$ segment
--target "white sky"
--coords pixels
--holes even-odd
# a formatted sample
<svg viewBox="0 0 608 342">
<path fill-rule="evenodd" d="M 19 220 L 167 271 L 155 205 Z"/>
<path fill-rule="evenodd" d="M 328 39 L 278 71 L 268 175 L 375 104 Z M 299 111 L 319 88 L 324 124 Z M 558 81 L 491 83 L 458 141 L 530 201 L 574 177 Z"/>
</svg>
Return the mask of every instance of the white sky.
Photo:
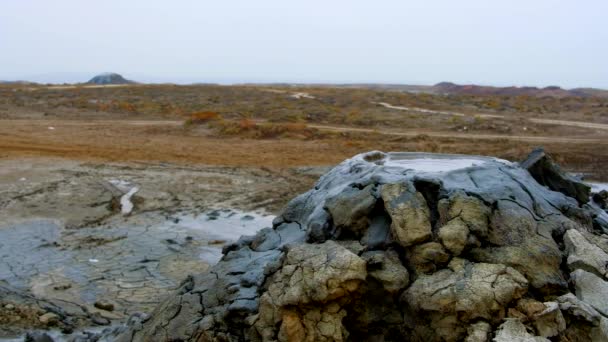
<svg viewBox="0 0 608 342">
<path fill-rule="evenodd" d="M 98 73 L 112 70 L 137 81 L 210 82 L 325 82 L 348 83 L 357 82 L 431 84 L 443 81 L 497 85 L 558 85 L 566 87 L 590 86 L 608 88 L 608 0 L 518 0 L 502 1 L 480 0 L 374 0 L 306 0 L 214 0 L 0 0 L 0 79 L 25 79 L 50 82 L 83 81 Z"/>
</svg>

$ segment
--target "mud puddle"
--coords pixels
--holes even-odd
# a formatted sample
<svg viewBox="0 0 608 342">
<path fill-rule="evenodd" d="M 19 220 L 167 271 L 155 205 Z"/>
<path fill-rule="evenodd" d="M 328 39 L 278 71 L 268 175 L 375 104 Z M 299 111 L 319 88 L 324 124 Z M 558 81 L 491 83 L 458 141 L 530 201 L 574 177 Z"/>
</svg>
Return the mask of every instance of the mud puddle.
<svg viewBox="0 0 608 342">
<path fill-rule="evenodd" d="M 223 210 L 216 210 L 196 216 L 194 215 L 178 215 L 168 224 L 172 224 L 172 230 L 181 230 L 190 231 L 194 230 L 198 233 L 207 237 L 207 244 L 200 247 L 199 259 L 211 265 L 216 263 L 220 260 L 222 247 L 228 242 L 236 241 L 241 235 L 253 235 L 262 228 L 267 227 L 271 227 L 274 216 L 270 215 L 263 215 L 252 212 L 245 212 L 225 209 Z"/>
<path fill-rule="evenodd" d="M 591 191 L 593 192 L 597 192 L 604 191 L 602 190 L 608 191 L 608 183 L 598 183 L 591 182 L 587 183 L 591 186 Z"/>
</svg>

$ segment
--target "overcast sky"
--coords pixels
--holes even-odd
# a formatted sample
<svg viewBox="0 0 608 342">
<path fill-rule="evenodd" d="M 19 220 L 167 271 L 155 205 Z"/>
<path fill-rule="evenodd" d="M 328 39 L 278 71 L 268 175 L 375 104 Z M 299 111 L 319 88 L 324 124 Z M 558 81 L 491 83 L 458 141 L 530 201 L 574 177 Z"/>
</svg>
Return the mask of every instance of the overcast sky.
<svg viewBox="0 0 608 342">
<path fill-rule="evenodd" d="M 478 0 L 374 0 L 315 0 L 299 1 L 277 0 L 52 0 L 0 0 L 0 79 L 27 79 L 39 81 L 64 82 L 82 81 L 96 73 L 113 71 L 139 81 L 210 82 L 356 82 L 432 84 L 442 81 L 496 85 L 558 85 L 566 87 L 590 86 L 608 88 L 608 0 L 518 0 L 500 1 Z"/>
</svg>

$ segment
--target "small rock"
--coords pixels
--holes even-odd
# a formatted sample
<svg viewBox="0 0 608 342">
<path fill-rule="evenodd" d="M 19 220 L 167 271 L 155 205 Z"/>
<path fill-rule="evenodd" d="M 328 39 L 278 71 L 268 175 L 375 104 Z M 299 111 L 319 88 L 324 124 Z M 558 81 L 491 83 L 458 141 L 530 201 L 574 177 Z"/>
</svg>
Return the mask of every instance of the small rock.
<svg viewBox="0 0 608 342">
<path fill-rule="evenodd" d="M 460 255 L 467 243 L 469 231 L 467 226 L 459 217 L 450 221 L 445 225 L 440 228 L 439 233 L 439 237 L 443 245 L 451 252 L 456 256 Z"/>
<path fill-rule="evenodd" d="M 102 316 L 101 315 L 98 311 L 90 316 L 92 322 L 97 325 L 101 325 L 103 326 L 108 325 L 112 322 L 110 320 Z"/>
<path fill-rule="evenodd" d="M 592 273 L 579 269 L 571 273 L 571 278 L 574 284 L 577 298 L 590 305 L 604 315 L 608 315 L 608 301 L 605 299 L 608 298 L 608 283 Z"/>
<path fill-rule="evenodd" d="M 56 314 L 51 312 L 47 312 L 39 317 L 40 324 L 41 323 L 45 325 L 54 325 L 58 323 L 59 321 L 59 316 Z"/>
<path fill-rule="evenodd" d="M 16 307 L 12 304 L 7 304 L 3 307 L 8 310 L 12 310 Z"/>
<path fill-rule="evenodd" d="M 298 314 L 292 311 L 288 311 L 283 314 L 282 319 L 282 323 L 280 329 L 279 336 L 280 340 L 282 338 L 288 341 L 304 341 L 306 336 L 306 332 L 302 323 L 301 318 Z"/>
<path fill-rule="evenodd" d="M 80 332 L 76 333 L 71 336 L 69 341 L 72 342 L 85 342 L 97 341 L 101 340 L 99 334 L 96 334 L 92 332 L 84 331 L 85 332 Z M 112 332 L 107 332 L 110 333 Z"/>
<path fill-rule="evenodd" d="M 102 310 L 109 311 L 113 311 L 114 309 L 114 304 L 110 302 L 103 300 L 99 300 L 94 303 L 94 305 L 95 307 Z"/>
<path fill-rule="evenodd" d="M 557 298 L 560 308 L 563 312 L 580 320 L 583 320 L 588 322 L 595 326 L 599 326 L 601 316 L 595 309 L 588 304 L 582 301 L 577 298 L 571 293 L 566 294 Z"/>
<path fill-rule="evenodd" d="M 579 268 L 596 274 L 605 278 L 608 273 L 608 254 L 598 247 L 589 242 L 581 233 L 574 229 L 569 229 L 564 235 L 564 243 L 568 254 L 567 263 L 571 272 Z"/>
<path fill-rule="evenodd" d="M 149 315 L 145 313 L 141 312 L 135 312 L 128 318 L 127 322 L 127 326 L 132 327 L 136 330 L 139 330 L 142 325 L 145 321 L 149 319 Z M 212 316 L 205 316 L 209 318 L 207 320 L 211 319 L 212 321 Z M 205 319 L 201 320 L 201 324 L 204 324 Z"/>
<path fill-rule="evenodd" d="M 365 246 L 361 245 L 359 241 L 353 240 L 340 240 L 342 241 L 337 241 L 338 244 L 353 253 L 357 255 L 359 255 L 365 250 Z"/>
<path fill-rule="evenodd" d="M 592 341 L 608 341 L 608 318 L 602 317 L 601 316 L 601 321 L 598 327 L 595 327 L 591 332 L 591 337 Z"/>
<path fill-rule="evenodd" d="M 368 216 L 372 212 L 377 200 L 373 195 L 374 189 L 373 185 L 369 185 L 361 190 L 351 187 L 349 187 L 334 197 L 328 198 L 325 205 L 333 220 L 335 227 L 348 231 L 357 236 L 361 234 L 370 224 Z"/>
<path fill-rule="evenodd" d="M 543 337 L 534 336 L 527 331 L 525 326 L 520 320 L 514 319 L 506 319 L 506 321 L 502 324 L 500 326 L 493 341 L 496 342 L 548 342 L 551 341 Z"/>
<path fill-rule="evenodd" d="M 545 310 L 546 306 L 541 302 L 533 299 L 525 298 L 519 300 L 517 304 L 517 308 L 520 312 L 525 314 L 527 318 L 531 318 L 536 315 Z"/>
<path fill-rule="evenodd" d="M 557 302 L 544 302 L 546 309 L 539 313 L 534 316 L 534 326 L 540 336 L 547 337 L 552 337 L 556 336 L 562 332 L 566 329 L 566 322 L 560 310 Z"/>
<path fill-rule="evenodd" d="M 384 201 L 385 207 L 392 220 L 391 231 L 398 243 L 405 247 L 426 241 L 432 236 L 429 208 L 423 195 L 415 190 L 414 185 L 410 183 L 401 183 L 399 184 L 387 184 L 382 187 L 381 194 Z"/>
<path fill-rule="evenodd" d="M 471 263 L 463 259 L 455 258 L 449 263 L 449 269 L 442 269 L 430 275 L 420 275 L 404 293 L 401 297 L 401 302 L 406 303 L 418 311 L 428 311 L 441 312 L 445 314 L 458 314 L 460 319 L 466 322 L 477 318 L 492 319 L 498 315 L 502 308 L 513 300 L 519 298 L 526 292 L 528 285 L 527 280 L 516 270 L 501 264 Z"/>
<path fill-rule="evenodd" d="M 574 198 L 581 204 L 589 202 L 591 188 L 579 179 L 563 171 L 558 165 L 554 163 L 551 157 L 547 155 L 543 149 L 539 148 L 532 151 L 526 159 L 520 163 L 521 167 L 527 169 L 530 173 L 540 184 L 545 185 L 552 190 L 557 191 Z"/>
<path fill-rule="evenodd" d="M 341 309 L 335 300 L 343 298 L 356 291 L 360 284 L 367 278 L 366 262 L 361 258 L 335 242 L 330 240 L 320 244 L 301 244 L 290 248 L 285 257 L 283 268 L 274 274 L 268 290 L 260 299 L 259 319 L 254 324 L 256 330 L 261 332 L 268 331 L 276 326 L 275 317 L 282 316 L 282 323 L 279 329 L 279 339 L 299 341 L 305 331 L 306 340 L 336 341 L 343 340 L 341 325 L 342 320 L 346 315 L 346 311 Z M 302 315 L 289 309 L 301 304 L 313 304 L 312 308 Z M 319 303 L 332 303 L 325 306 Z"/>
<path fill-rule="evenodd" d="M 600 191 L 600 192 L 593 194 L 593 199 L 595 203 L 599 205 L 602 209 L 608 209 L 608 191 L 604 190 Z"/>
<path fill-rule="evenodd" d="M 390 293 L 396 293 L 407 286 L 409 283 L 409 275 L 407 269 L 401 264 L 397 252 L 390 250 L 385 252 L 381 251 L 372 251 L 363 253 L 361 256 L 367 263 L 367 267 L 369 276 L 376 279 L 383 285 L 384 289 Z"/>
<path fill-rule="evenodd" d="M 72 285 L 68 283 L 64 283 L 66 284 L 58 284 L 54 286 L 53 285 L 53 289 L 57 291 L 61 291 L 69 289 L 73 286 Z"/>
<path fill-rule="evenodd" d="M 40 332 L 28 332 L 25 337 L 24 341 L 27 342 L 54 342 L 54 339 L 47 334 L 48 333 Z"/>
<path fill-rule="evenodd" d="M 386 215 L 377 215 L 371 218 L 369 227 L 361 241 L 363 245 L 369 246 L 367 248 L 371 250 L 378 249 L 385 249 L 390 242 L 390 228 L 391 222 L 390 218 Z"/>
<path fill-rule="evenodd" d="M 474 197 L 468 196 L 459 192 L 449 198 L 441 199 L 438 204 L 438 208 L 440 215 L 441 223 L 446 224 L 457 219 L 466 225 L 468 231 L 483 237 L 487 235 L 488 225 L 488 221 L 491 210 L 480 200 Z"/>
<path fill-rule="evenodd" d="M 473 324 L 468 327 L 467 331 L 468 335 L 464 342 L 485 342 L 489 341 L 489 335 L 491 331 L 491 327 L 489 323 L 482 321 Z"/>
<path fill-rule="evenodd" d="M 414 268 L 417 273 L 431 273 L 441 266 L 446 264 L 449 260 L 450 256 L 445 251 L 442 245 L 437 242 L 428 242 L 414 247 L 408 254 L 408 258 L 412 267 Z"/>
<path fill-rule="evenodd" d="M 520 320 L 523 321 L 527 320 L 527 316 L 525 314 L 518 310 L 514 308 L 509 308 L 507 311 L 507 317 L 510 318 L 515 318 Z"/>
<path fill-rule="evenodd" d="M 276 296 L 274 303 L 286 306 L 300 303 L 319 302 L 325 302 L 342 297 L 356 290 L 361 282 L 366 278 L 367 274 L 365 261 L 345 248 L 333 241 L 328 241 L 321 244 L 299 244 L 288 251 L 283 270 L 274 275 L 275 283 L 271 284 L 269 290 L 270 294 Z"/>
<path fill-rule="evenodd" d="M 241 217 L 241 220 L 246 221 L 252 221 L 256 218 L 254 216 L 250 215 L 245 215 Z"/>
</svg>

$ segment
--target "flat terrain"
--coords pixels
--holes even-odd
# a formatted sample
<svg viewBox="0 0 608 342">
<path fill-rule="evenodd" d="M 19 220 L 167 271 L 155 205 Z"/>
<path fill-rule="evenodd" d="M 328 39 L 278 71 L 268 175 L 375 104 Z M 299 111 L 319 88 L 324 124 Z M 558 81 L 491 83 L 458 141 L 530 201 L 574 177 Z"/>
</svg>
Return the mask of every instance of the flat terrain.
<svg viewBox="0 0 608 342">
<path fill-rule="evenodd" d="M 360 152 L 375 149 L 387 151 L 416 151 L 491 155 L 513 160 L 521 160 L 534 146 L 544 146 L 560 163 L 573 172 L 583 173 L 597 180 L 606 180 L 608 165 L 608 99 L 589 97 L 564 97 L 560 98 L 521 96 L 415 94 L 386 90 L 316 87 L 307 88 L 248 86 L 209 86 L 136 85 L 132 86 L 0 86 L 0 158 L 57 157 L 80 161 L 163 162 L 191 165 L 245 166 L 282 168 L 331 165 Z"/>
</svg>

